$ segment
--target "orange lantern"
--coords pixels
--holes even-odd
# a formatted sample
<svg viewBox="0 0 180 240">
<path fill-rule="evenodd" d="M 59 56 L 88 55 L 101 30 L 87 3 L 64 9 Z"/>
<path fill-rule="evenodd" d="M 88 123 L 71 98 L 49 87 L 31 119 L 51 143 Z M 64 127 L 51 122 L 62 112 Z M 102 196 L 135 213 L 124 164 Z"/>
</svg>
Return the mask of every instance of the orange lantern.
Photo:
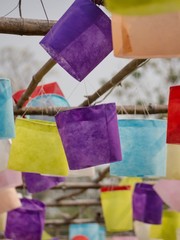
<svg viewBox="0 0 180 240">
<path fill-rule="evenodd" d="M 180 22 L 180 13 L 169 13 L 167 14 L 156 15 L 148 16 L 124 16 L 113 14 L 112 17 L 112 30 L 113 44 L 114 54 L 116 57 L 133 58 L 158 58 L 176 57 L 180 56 L 180 46 L 179 42 L 180 36 L 180 27 L 178 27 Z"/>
</svg>

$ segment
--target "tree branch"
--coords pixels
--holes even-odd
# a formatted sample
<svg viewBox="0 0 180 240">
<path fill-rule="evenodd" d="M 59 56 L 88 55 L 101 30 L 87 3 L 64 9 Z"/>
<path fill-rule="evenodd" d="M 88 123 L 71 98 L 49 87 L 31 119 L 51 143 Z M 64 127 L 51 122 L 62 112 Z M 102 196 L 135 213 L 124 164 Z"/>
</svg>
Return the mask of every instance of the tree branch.
<svg viewBox="0 0 180 240">
<path fill-rule="evenodd" d="M 91 104 L 92 103 L 109 90 L 114 87 L 120 84 L 125 78 L 126 77 L 138 68 L 144 63 L 148 60 L 146 59 L 135 59 L 130 62 L 122 69 L 110 80 L 101 87 L 93 94 L 87 97 L 88 99 L 83 102 L 80 106 L 87 106 Z"/>
<path fill-rule="evenodd" d="M 140 114 L 144 115 L 145 114 L 166 114 L 168 109 L 168 106 L 166 105 L 154 105 L 150 104 L 146 106 L 136 105 L 132 105 L 116 106 L 117 112 L 117 114 L 131 114 L 135 115 Z M 14 115 L 43 115 L 54 116 L 59 112 L 76 108 L 78 107 L 49 107 L 45 108 L 35 107 L 26 107 L 24 108 L 19 108 L 21 109 L 14 108 Z"/>
<path fill-rule="evenodd" d="M 56 202 L 60 203 L 62 200 L 71 198 L 75 196 L 79 195 L 83 193 L 88 189 L 86 187 L 85 189 L 81 189 L 78 191 L 65 195 L 56 199 Z M 105 168 L 102 172 L 100 172 L 98 177 L 93 180 L 94 183 L 99 183 L 106 175 L 109 171 L 109 167 Z"/>
<path fill-rule="evenodd" d="M 47 73 L 49 72 L 52 67 L 57 63 L 55 62 L 52 58 L 48 60 L 42 67 L 32 78 L 32 80 L 29 85 L 27 89 L 23 95 L 21 97 L 17 103 L 17 108 L 21 108 L 25 102 L 31 95 L 37 86 L 38 84 L 46 74 Z"/>
<path fill-rule="evenodd" d="M 46 225 L 59 225 L 57 226 L 62 225 L 67 225 L 71 223 L 92 223 L 97 221 L 95 219 L 91 219 L 85 218 L 87 219 L 75 219 L 70 221 L 66 220 L 65 221 L 60 219 L 47 219 L 45 222 Z"/>
<path fill-rule="evenodd" d="M 47 203 L 46 206 L 49 207 L 60 207 L 64 206 L 62 207 L 77 206 L 100 206 L 101 204 L 100 200 L 82 199 L 77 199 L 79 200 L 75 199 L 77 200 L 62 200 L 57 203 Z"/>
<path fill-rule="evenodd" d="M 44 36 L 56 22 L 57 21 L 49 20 L 51 21 L 35 19 L 16 18 L 11 18 L 1 17 L 0 20 L 0 33 L 9 34 L 21 35 L 36 36 Z"/>
</svg>

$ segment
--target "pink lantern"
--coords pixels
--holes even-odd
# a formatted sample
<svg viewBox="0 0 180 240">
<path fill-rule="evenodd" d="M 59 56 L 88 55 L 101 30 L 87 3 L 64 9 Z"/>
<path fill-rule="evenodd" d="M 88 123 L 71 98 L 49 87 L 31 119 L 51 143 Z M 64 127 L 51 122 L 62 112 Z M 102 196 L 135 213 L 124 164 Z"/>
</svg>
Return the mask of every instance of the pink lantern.
<svg viewBox="0 0 180 240">
<path fill-rule="evenodd" d="M 12 170 L 8 170 L 8 169 L 2 172 L 0 172 L 0 188 L 9 187 L 15 187 L 23 185 L 22 176 L 21 172 L 19 172 Z"/>
<path fill-rule="evenodd" d="M 164 202 L 172 209 L 178 211 L 180 211 L 180 181 L 178 180 L 169 180 L 163 179 L 161 180 L 160 180 L 155 184 L 153 188 Z"/>
</svg>

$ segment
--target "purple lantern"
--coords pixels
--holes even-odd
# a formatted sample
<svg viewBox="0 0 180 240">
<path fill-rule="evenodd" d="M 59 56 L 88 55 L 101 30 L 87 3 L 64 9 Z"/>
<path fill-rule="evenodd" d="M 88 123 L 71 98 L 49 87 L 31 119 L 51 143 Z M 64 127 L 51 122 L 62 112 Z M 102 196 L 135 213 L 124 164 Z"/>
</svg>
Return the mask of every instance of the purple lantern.
<svg viewBox="0 0 180 240">
<path fill-rule="evenodd" d="M 46 176 L 40 175 L 42 174 L 30 173 L 23 173 L 23 178 L 25 182 L 27 189 L 30 193 L 35 193 L 39 192 L 44 191 L 53 187 L 59 184 L 59 183 L 64 181 L 65 179 L 64 177 Z"/>
<path fill-rule="evenodd" d="M 112 50 L 111 22 L 108 16 L 98 7 L 90 0 L 75 0 L 74 2 L 61 18 L 57 22 L 40 42 L 42 46 L 57 63 L 61 66 L 71 75 L 77 80 L 80 81 L 84 79 Z"/>
<path fill-rule="evenodd" d="M 153 185 L 144 183 L 137 183 L 135 186 L 134 192 L 133 195 L 133 216 L 134 220 L 135 220 L 146 223 L 155 224 L 161 224 L 161 220 L 163 207 L 163 203 L 161 199 L 155 191 L 154 192 Z"/>
<path fill-rule="evenodd" d="M 73 170 L 81 169 L 99 165 L 113 162 L 118 161 L 122 159 L 121 154 L 120 142 L 118 130 L 118 124 L 117 120 L 116 107 L 114 103 L 108 103 L 110 104 L 105 104 L 74 109 L 69 110 L 58 113 L 55 117 L 56 123 L 59 131 L 66 155 L 70 169 Z"/>
<path fill-rule="evenodd" d="M 45 205 L 41 202 L 37 200 L 32 200 L 24 198 L 22 200 L 21 198 L 22 207 L 16 209 L 12 211 L 8 212 L 7 218 L 7 222 L 5 232 L 5 236 L 8 238 L 15 240 L 40 240 L 41 238 L 44 227 L 45 209 Z"/>
</svg>

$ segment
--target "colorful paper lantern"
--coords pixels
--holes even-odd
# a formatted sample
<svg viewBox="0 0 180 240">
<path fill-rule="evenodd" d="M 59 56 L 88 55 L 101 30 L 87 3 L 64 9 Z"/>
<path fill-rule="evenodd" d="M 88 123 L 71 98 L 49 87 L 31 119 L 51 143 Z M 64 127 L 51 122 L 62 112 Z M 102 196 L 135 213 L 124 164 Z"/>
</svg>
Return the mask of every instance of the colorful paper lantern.
<svg viewBox="0 0 180 240">
<path fill-rule="evenodd" d="M 81 169 L 108 163 L 117 161 L 121 160 L 121 155 L 120 142 L 119 138 L 117 121 L 116 106 L 112 103 L 108 103 L 110 104 L 105 104 L 87 107 L 84 107 L 60 112 L 55 116 L 56 122 L 63 144 L 66 154 L 70 170 L 74 170 Z"/>
<path fill-rule="evenodd" d="M 0 117 L 1 121 L 0 128 L 0 139 L 4 139 L 13 138 L 15 137 L 14 118 L 13 109 L 12 95 L 11 84 L 10 80 L 0 78 Z"/>
<path fill-rule="evenodd" d="M 123 177 L 120 182 L 120 186 L 124 186 L 127 185 L 131 186 L 132 193 L 133 193 L 135 185 L 137 184 L 135 183 L 141 183 L 142 182 L 142 178 L 138 177 Z"/>
<path fill-rule="evenodd" d="M 1 214 L 0 215 L 0 232 L 4 233 L 6 226 L 7 217 L 7 213 L 5 212 Z"/>
<path fill-rule="evenodd" d="M 118 120 L 119 131 L 121 138 L 122 157 L 122 161 L 115 163 L 110 163 L 110 174 L 117 176 L 152 176 L 156 177 L 165 176 L 166 162 L 166 120 L 154 120 L 134 119 L 125 120 Z"/>
<path fill-rule="evenodd" d="M 114 13 L 120 14 L 123 15 L 144 15 L 157 14 L 167 12 L 177 12 L 179 8 L 180 11 L 180 2 L 177 0 L 170 0 L 172 1 L 166 0 L 156 0 L 146 1 L 128 0 L 124 1 L 118 0 L 105 0 L 105 5 L 108 10 Z"/>
<path fill-rule="evenodd" d="M 62 91 L 57 83 L 58 82 L 54 82 L 50 83 L 44 84 L 40 86 L 37 86 L 29 98 L 28 101 L 25 102 L 23 106 L 26 106 L 27 104 L 32 98 L 46 94 L 53 94 L 53 93 L 61 96 L 64 97 L 64 95 Z M 26 90 L 27 89 L 22 89 L 24 90 L 19 90 L 19 91 L 13 94 L 13 98 L 15 102 L 16 103 L 17 103 Z"/>
<path fill-rule="evenodd" d="M 177 232 L 177 228 L 178 230 L 180 227 L 180 213 L 170 210 L 164 210 L 163 212 L 162 223 L 159 227 L 159 231 L 154 231 L 154 228 L 157 228 L 158 226 L 151 225 L 151 238 L 161 238 L 164 240 L 177 240 L 176 236 Z"/>
<path fill-rule="evenodd" d="M 180 37 L 180 29 L 177 25 L 180 23 L 179 19 L 180 13 L 169 13 L 167 14 L 163 14 L 151 16 L 146 16 L 140 17 L 113 15 L 112 18 L 112 34 L 114 54 L 116 57 L 127 58 L 159 58 L 180 57 L 180 45 L 178 44 L 178 40 Z"/>
<path fill-rule="evenodd" d="M 167 161 L 166 174 L 166 178 L 171 179 L 179 179 L 180 181 L 180 145 L 178 144 L 167 144 Z"/>
<path fill-rule="evenodd" d="M 4 189 L 0 189 L 0 200 L 1 198 L 0 207 L 0 214 L 5 212 L 10 211 L 17 208 L 21 206 L 21 203 L 18 197 L 16 190 L 13 188 L 2 188 Z"/>
<path fill-rule="evenodd" d="M 59 184 L 59 183 L 64 181 L 65 179 L 64 177 L 46 176 L 40 175 L 42 174 L 30 173 L 23 173 L 23 177 L 27 190 L 31 193 L 35 193 L 39 192 L 44 191 L 53 187 Z"/>
<path fill-rule="evenodd" d="M 10 145 L 11 145 L 9 140 L 5 139 L 4 140 L 0 139 L 0 171 L 4 171 L 7 167 L 9 156 L 10 149 Z"/>
<path fill-rule="evenodd" d="M 163 201 L 165 203 L 173 210 L 180 211 L 180 181 L 178 180 L 170 180 L 162 179 L 158 181 L 157 181 L 153 188 Z"/>
<path fill-rule="evenodd" d="M 158 195 L 153 189 L 153 185 L 144 183 L 137 183 L 134 190 L 133 197 L 133 219 L 139 221 L 146 223 L 153 224 L 161 224 L 162 213 L 163 209 L 163 203 L 161 199 Z"/>
<path fill-rule="evenodd" d="M 0 188 L 15 187 L 23 185 L 22 179 L 22 175 L 21 172 L 14 171 L 12 170 L 7 170 L 9 169 L 5 170 L 1 172 L 0 173 Z"/>
<path fill-rule="evenodd" d="M 78 81 L 81 81 L 98 65 L 112 50 L 111 22 L 104 12 L 91 1 L 87 0 L 75 0 L 74 2 L 61 18 L 57 22 L 40 42 L 42 46 L 56 62 Z"/>
<path fill-rule="evenodd" d="M 70 224 L 69 229 L 69 240 L 87 240 L 91 239 L 96 240 L 105 240 L 105 231 L 104 227 L 99 225 L 100 224 L 94 223 L 85 223 L 83 224 Z"/>
<path fill-rule="evenodd" d="M 20 118 L 16 118 L 16 138 L 13 140 L 10 153 L 8 164 L 8 168 L 14 170 L 25 172 L 32 172 L 36 173 L 53 175 L 66 176 L 68 175 L 68 165 L 63 146 L 60 138 L 58 132 L 55 122 L 50 122 L 39 120 L 26 119 Z"/>
<path fill-rule="evenodd" d="M 176 232 L 176 237 L 177 239 L 175 240 L 180 240 L 180 229 L 177 229 Z"/>
<path fill-rule="evenodd" d="M 179 144 L 180 142 L 180 130 L 179 132 L 180 126 L 180 119 L 179 121 L 180 115 L 180 109 L 179 111 L 180 103 L 180 86 L 174 86 L 170 87 L 169 99 L 168 106 L 168 112 L 167 131 L 167 143 L 170 144 Z"/>
<path fill-rule="evenodd" d="M 105 221 L 106 230 L 109 232 L 115 232 L 132 230 L 133 229 L 132 210 L 132 195 L 131 191 L 130 186 L 112 186 L 108 187 L 105 187 L 101 188 L 101 194 L 100 194 L 103 213 Z"/>
<path fill-rule="evenodd" d="M 70 106 L 66 99 L 63 97 L 56 94 L 43 94 L 45 95 L 41 95 L 34 98 L 28 102 L 27 107 L 40 107 L 44 108 L 51 107 L 68 107 Z M 55 121 L 54 116 L 52 117 L 48 117 L 50 116 L 43 115 L 43 111 L 41 115 L 32 115 L 28 117 L 31 119 L 37 119 L 49 121 Z"/>
<path fill-rule="evenodd" d="M 5 236 L 8 238 L 15 240 L 40 240 L 42 236 L 42 234 L 44 227 L 45 209 L 45 205 L 41 202 L 37 200 L 32 200 L 24 198 L 22 200 L 21 198 L 22 207 L 16 209 L 12 211 L 8 212 L 6 229 L 5 230 Z"/>
<path fill-rule="evenodd" d="M 42 240 L 53 240 L 54 238 L 53 239 L 51 235 L 50 235 L 45 231 L 43 231 L 42 236 Z"/>
</svg>

